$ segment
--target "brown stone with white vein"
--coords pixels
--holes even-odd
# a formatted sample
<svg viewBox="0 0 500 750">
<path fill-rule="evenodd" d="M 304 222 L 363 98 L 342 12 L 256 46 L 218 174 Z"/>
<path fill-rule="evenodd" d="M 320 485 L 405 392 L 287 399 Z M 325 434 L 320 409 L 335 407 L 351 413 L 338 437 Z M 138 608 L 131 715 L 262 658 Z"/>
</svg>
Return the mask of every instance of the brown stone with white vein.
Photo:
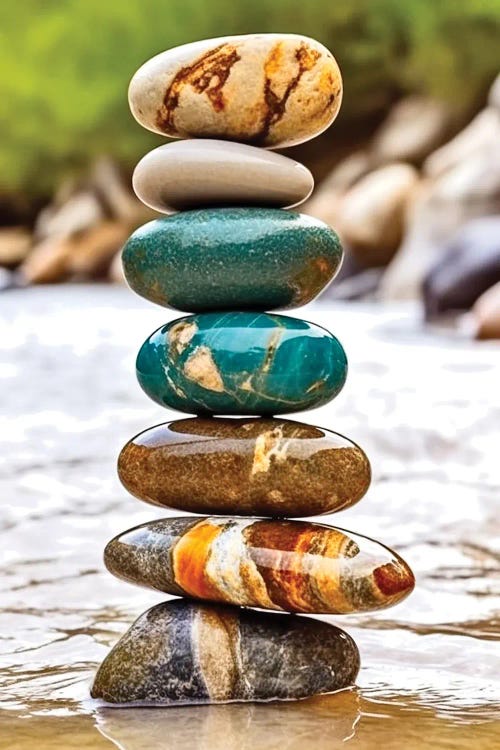
<svg viewBox="0 0 500 750">
<path fill-rule="evenodd" d="M 119 457 L 118 470 L 121 481 L 130 492 L 141 499 L 154 504 L 197 513 L 302 517 L 334 512 L 353 505 L 365 494 L 370 482 L 370 465 L 364 452 L 350 440 L 329 430 L 293 421 L 274 418 L 191 418 L 159 425 L 142 432 L 126 444 Z"/>
<path fill-rule="evenodd" d="M 342 95 L 342 83 L 340 71 L 332 54 L 320 43 L 310 38 L 291 34 L 253 34 L 204 40 L 167 50 L 146 62 L 133 76 L 129 89 L 129 102 L 132 113 L 139 123 L 149 130 L 175 138 L 214 138 L 238 141 L 271 148 L 281 148 L 309 140 L 325 130 L 334 120 L 340 107 Z"/>
</svg>

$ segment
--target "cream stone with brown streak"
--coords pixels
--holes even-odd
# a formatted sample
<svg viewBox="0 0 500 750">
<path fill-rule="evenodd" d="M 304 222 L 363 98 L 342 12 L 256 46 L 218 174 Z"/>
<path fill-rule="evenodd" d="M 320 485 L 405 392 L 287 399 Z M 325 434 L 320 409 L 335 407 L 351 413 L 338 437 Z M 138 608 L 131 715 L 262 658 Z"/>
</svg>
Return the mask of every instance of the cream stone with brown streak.
<svg viewBox="0 0 500 750">
<path fill-rule="evenodd" d="M 204 40 L 174 48 L 161 53 L 145 63 L 132 78 L 129 89 L 129 102 L 132 113 L 139 123 L 151 131 L 177 138 L 220 138 L 274 148 L 289 146 L 309 140 L 328 128 L 339 111 L 342 95 L 342 83 L 340 71 L 332 54 L 320 43 L 307 37 L 290 34 L 253 34 Z"/>
</svg>

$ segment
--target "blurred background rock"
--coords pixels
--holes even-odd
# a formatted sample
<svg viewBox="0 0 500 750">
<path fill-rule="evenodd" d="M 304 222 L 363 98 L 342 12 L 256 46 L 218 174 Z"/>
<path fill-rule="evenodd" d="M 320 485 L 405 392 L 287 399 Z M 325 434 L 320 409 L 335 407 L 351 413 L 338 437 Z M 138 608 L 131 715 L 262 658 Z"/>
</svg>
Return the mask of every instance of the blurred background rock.
<svg viewBox="0 0 500 750">
<path fill-rule="evenodd" d="M 326 135 L 286 152 L 306 164 L 315 174 L 317 189 L 302 210 L 327 221 L 338 231 L 346 248 L 346 260 L 337 282 L 325 292 L 324 299 L 420 299 L 427 321 L 467 312 L 472 334 L 482 338 L 500 337 L 500 77 L 500 0 L 440 0 L 354 0 L 331 3 L 321 0 L 212 0 L 107 0 L 25 0 L 18 4 L 4 4 L 0 12 L 0 289 L 12 290 L 25 285 L 85 280 L 122 281 L 118 251 L 133 228 L 156 215 L 137 202 L 130 189 L 130 173 L 142 154 L 165 140 L 138 127 L 129 113 L 125 94 L 129 79 L 139 65 L 158 51 L 199 38 L 277 29 L 316 37 L 333 51 L 344 73 L 345 97 L 340 116 Z"/>
</svg>

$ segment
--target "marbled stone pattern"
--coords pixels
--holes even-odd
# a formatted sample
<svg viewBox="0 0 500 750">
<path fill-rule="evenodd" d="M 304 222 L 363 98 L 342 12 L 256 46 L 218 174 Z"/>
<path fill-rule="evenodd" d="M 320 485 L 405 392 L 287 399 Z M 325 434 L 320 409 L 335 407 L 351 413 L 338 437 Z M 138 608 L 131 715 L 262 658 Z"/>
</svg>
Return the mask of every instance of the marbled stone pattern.
<svg viewBox="0 0 500 750">
<path fill-rule="evenodd" d="M 111 573 L 129 582 L 177 595 L 184 595 L 198 599 L 259 608 L 318 614 L 343 614 L 377 610 L 394 605 L 406 597 L 413 589 L 414 577 L 408 565 L 396 554 L 382 545 L 367 538 L 328 526 L 311 522 L 213 517 L 179 517 L 159 520 L 144 524 L 121 534 L 109 542 L 105 549 L 105 565 Z"/>
<path fill-rule="evenodd" d="M 236 701 L 260 701 L 297 699 L 334 691 L 353 685 L 359 669 L 359 653 L 355 643 L 346 633 L 334 626 L 321 621 L 293 616 L 258 612 L 229 607 L 204 605 L 185 600 L 177 600 L 159 604 L 142 614 L 114 647 L 99 668 L 92 689 L 92 696 L 115 704 L 137 703 L 153 705 L 216 703 Z"/>
<path fill-rule="evenodd" d="M 274 148 L 289 146 L 309 140 L 325 130 L 334 120 L 340 107 L 342 95 L 342 83 L 340 71 L 332 54 L 322 45 L 313 39 L 293 34 L 252 34 L 204 40 L 167 50 L 146 62 L 133 76 L 129 89 L 129 105 L 136 120 L 147 129 L 172 137 L 226 139 Z"/>
<path fill-rule="evenodd" d="M 338 340 L 325 329 L 300 319 L 254 312 L 220 312 L 195 315 L 175 320 L 154 332 L 143 344 L 137 357 L 136 368 L 139 383 L 148 396 L 161 405 L 193 414 L 253 414 L 262 415 L 294 412 L 316 407 L 328 402 L 337 395 L 346 380 L 347 362 L 344 350 Z"/>
<path fill-rule="evenodd" d="M 133 189 L 142 202 L 159 212 L 168 214 L 201 207 L 240 206 L 253 205 L 280 208 L 290 208 L 304 202 L 313 190 L 314 182 L 311 172 L 299 162 L 274 152 L 239 143 L 209 139 L 195 139 L 175 142 L 158 147 L 144 156 L 136 167 L 133 176 Z"/>
<path fill-rule="evenodd" d="M 333 278 L 342 261 L 342 248 L 335 232 L 321 221 L 299 213 L 277 209 L 248 207 L 192 210 L 150 222 L 135 231 L 124 246 L 122 261 L 126 280 L 136 293 L 159 305 L 189 312 L 231 309 L 269 310 L 278 308 L 285 309 L 304 305 L 317 296 Z"/>
<path fill-rule="evenodd" d="M 364 495 L 370 484 L 370 465 L 364 452 L 350 440 L 332 431 L 302 423 L 272 418 L 248 419 L 212 418 L 193 418 L 170 422 L 147 429 L 128 442 L 120 453 L 118 464 L 119 476 L 126 489 L 138 498 L 154 504 L 196 513 L 299 517 L 317 515 L 341 510 L 354 504 Z"/>
</svg>

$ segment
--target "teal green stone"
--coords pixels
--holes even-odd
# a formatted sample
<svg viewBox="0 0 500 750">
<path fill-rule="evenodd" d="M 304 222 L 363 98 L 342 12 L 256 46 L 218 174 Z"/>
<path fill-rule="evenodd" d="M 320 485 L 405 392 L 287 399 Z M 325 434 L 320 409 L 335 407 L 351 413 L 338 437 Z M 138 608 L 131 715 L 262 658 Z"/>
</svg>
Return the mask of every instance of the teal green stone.
<svg viewBox="0 0 500 750">
<path fill-rule="evenodd" d="M 339 341 L 325 329 L 303 320 L 272 314 L 239 311 L 204 313 L 177 319 L 154 332 L 141 347 L 137 359 L 137 376 L 141 386 L 148 396 L 161 405 L 191 414 L 220 414 L 263 415 L 296 412 L 317 407 L 333 399 L 343 387 L 347 373 L 346 355 Z"/>
<path fill-rule="evenodd" d="M 182 212 L 150 222 L 133 233 L 125 245 L 122 256 L 125 277 L 133 291 L 149 300 L 165 307 L 194 312 L 228 309 L 285 309 L 304 305 L 318 295 L 333 278 L 341 263 L 342 250 L 338 237 L 330 227 L 317 219 L 295 212 L 278 209 L 256 208 L 216 208 Z"/>
</svg>

